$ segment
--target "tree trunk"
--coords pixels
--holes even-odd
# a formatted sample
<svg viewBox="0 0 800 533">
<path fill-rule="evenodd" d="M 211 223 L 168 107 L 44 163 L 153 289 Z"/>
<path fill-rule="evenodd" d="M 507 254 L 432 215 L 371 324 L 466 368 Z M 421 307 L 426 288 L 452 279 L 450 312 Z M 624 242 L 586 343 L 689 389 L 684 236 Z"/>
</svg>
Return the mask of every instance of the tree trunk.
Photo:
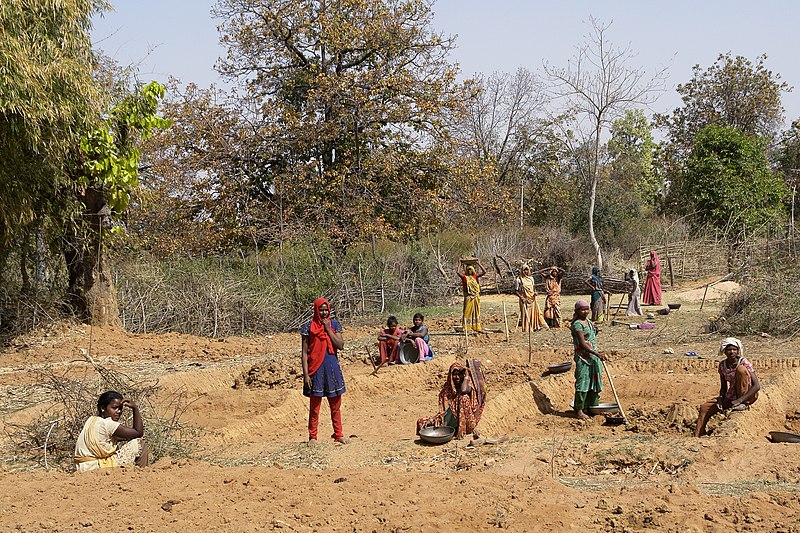
<svg viewBox="0 0 800 533">
<path fill-rule="evenodd" d="M 596 257 L 596 264 L 602 271 L 603 263 L 601 249 L 596 237 L 594 229 L 594 214 L 596 201 L 596 197 L 598 177 L 598 173 L 600 137 L 601 120 L 598 117 L 596 125 L 594 141 L 594 158 L 590 168 L 591 174 L 590 178 L 591 182 L 590 191 L 588 221 L 590 241 L 595 251 Z"/>
<path fill-rule="evenodd" d="M 78 230 L 65 236 L 64 241 L 64 253 L 69 279 L 67 299 L 70 310 L 80 320 L 92 325 L 119 325 L 119 309 L 112 277 L 103 256 L 102 241 L 102 234 L 109 226 L 111 214 L 103 193 L 89 188 L 82 199 L 86 209 L 84 222 Z"/>
</svg>

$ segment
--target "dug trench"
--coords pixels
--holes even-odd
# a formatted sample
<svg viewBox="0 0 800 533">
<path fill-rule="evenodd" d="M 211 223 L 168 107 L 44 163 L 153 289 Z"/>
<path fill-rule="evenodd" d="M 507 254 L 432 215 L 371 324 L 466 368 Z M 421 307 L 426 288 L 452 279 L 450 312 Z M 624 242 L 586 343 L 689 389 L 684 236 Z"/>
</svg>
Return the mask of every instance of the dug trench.
<svg viewBox="0 0 800 533">
<path fill-rule="evenodd" d="M 120 525 L 143 531 L 220 530 L 379 531 L 505 528 L 520 531 L 550 529 L 621 530 L 647 527 L 706 530 L 788 530 L 800 518 L 800 461 L 790 444 L 774 444 L 765 439 L 769 431 L 797 429 L 796 399 L 800 382 L 796 345 L 755 338 L 743 339 L 762 382 L 761 396 L 752 409 L 713 421 L 711 437 L 691 437 L 697 404 L 717 394 L 716 358 L 697 359 L 679 355 L 690 349 L 712 354 L 719 339 L 697 336 L 683 345 L 644 342 L 641 333 L 609 328 L 603 341 L 612 359 L 609 367 L 629 422 L 626 426 L 607 426 L 601 416 L 584 423 L 567 416 L 573 389 L 572 373 L 545 375 L 548 364 L 572 359 L 568 331 L 536 332 L 529 354 L 526 336 L 512 331 L 509 343 L 502 333 L 469 338 L 468 356 L 480 359 L 487 375 L 488 400 L 479 428 L 486 436 L 509 435 L 504 443 L 472 447 L 467 438 L 439 446 L 425 446 L 414 436 L 415 419 L 437 411 L 437 395 L 451 361 L 464 356 L 464 339 L 454 334 L 435 338 L 437 358 L 427 363 L 380 368 L 375 375 L 362 347 L 373 339 L 369 327 L 349 329 L 349 346 L 341 357 L 348 390 L 344 400 L 345 432 L 355 437 L 347 447 L 325 441 L 312 450 L 305 445 L 307 402 L 300 392 L 296 335 L 277 335 L 269 339 L 196 340 L 186 336 L 130 336 L 121 331 L 95 331 L 95 360 L 134 374 L 158 379 L 165 397 L 182 391 L 189 401 L 183 419 L 202 429 L 194 459 L 163 459 L 148 469 L 110 471 L 82 476 L 55 472 L 10 473 L 20 467 L 7 459 L 0 516 L 0 528 L 77 530 L 89 527 L 112 531 Z M 84 333 L 16 353 L 4 377 L 3 386 L 36 385 L 27 370 L 45 358 L 51 364 L 70 366 L 86 342 Z M 9 408 L 4 422 L 21 421 L 43 406 Z M 324 402 L 320 435 L 330 429 Z M 114 499 L 114 519 L 103 511 Z M 607 383 L 602 401 L 614 401 Z M 662 354 L 669 345 L 679 354 Z M 20 503 L 37 499 L 36 507 Z M 37 497 L 45 489 L 49 498 Z"/>
</svg>

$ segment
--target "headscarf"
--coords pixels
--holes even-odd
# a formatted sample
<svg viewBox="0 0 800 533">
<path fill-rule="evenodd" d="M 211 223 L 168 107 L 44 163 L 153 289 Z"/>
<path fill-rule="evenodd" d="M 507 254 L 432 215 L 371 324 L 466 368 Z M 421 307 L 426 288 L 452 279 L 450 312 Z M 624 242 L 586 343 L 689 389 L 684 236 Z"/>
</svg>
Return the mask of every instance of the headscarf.
<svg viewBox="0 0 800 533">
<path fill-rule="evenodd" d="M 575 312 L 582 308 L 589 308 L 591 307 L 589 303 L 585 300 L 580 300 L 576 301 L 574 308 Z"/>
<path fill-rule="evenodd" d="M 575 302 L 573 317 L 571 321 L 573 324 L 577 320 L 579 320 L 578 311 L 582 308 L 591 308 L 591 305 L 585 300 L 581 299 Z"/>
<path fill-rule="evenodd" d="M 656 251 L 650 251 L 650 262 L 654 265 L 654 270 L 652 271 L 652 275 L 659 276 L 661 275 L 661 266 L 659 257 Z"/>
<path fill-rule="evenodd" d="M 452 363 L 448 371 L 447 378 L 440 391 L 439 396 L 439 402 L 443 412 L 457 397 L 459 392 L 457 387 L 454 382 L 453 375 L 456 370 L 460 372 L 466 370 L 464 366 L 459 362 L 457 361 Z M 467 379 L 466 372 L 464 379 Z"/>
<path fill-rule="evenodd" d="M 604 288 L 602 279 L 599 274 L 600 270 L 600 266 L 594 266 L 592 269 L 592 274 L 591 279 L 595 285 L 594 291 L 604 292 Z"/>
<path fill-rule="evenodd" d="M 465 273 L 470 276 L 474 276 L 476 274 L 476 270 L 474 266 L 470 265 L 465 268 Z"/>
<path fill-rule="evenodd" d="M 474 361 L 466 367 L 457 360 L 449 367 L 447 378 L 439 394 L 439 401 L 442 412 L 451 408 L 459 419 L 459 428 L 456 432 L 462 434 L 472 431 L 480 420 L 485 403 L 485 386 L 482 376 L 474 376 L 470 367 L 479 369 L 479 364 Z M 469 396 L 469 412 L 457 412 L 460 406 L 458 399 L 460 392 L 453 379 L 454 371 L 464 371 L 464 380 L 469 379 L 471 382 L 472 390 Z"/>
<path fill-rule="evenodd" d="M 635 269 L 631 269 L 630 272 L 631 278 L 636 284 L 638 286 L 640 282 L 638 273 Z"/>
<path fill-rule="evenodd" d="M 327 351 L 328 352 L 335 355 L 336 351 L 330 338 L 325 330 L 319 310 L 322 304 L 327 304 L 330 310 L 330 303 L 324 298 L 318 298 L 314 303 L 314 314 L 310 326 L 310 332 L 308 340 L 308 346 L 307 355 L 309 376 L 314 374 L 323 362 Z"/>
<path fill-rule="evenodd" d="M 744 355 L 744 348 L 740 340 L 732 337 L 728 337 L 721 341 L 719 351 L 719 355 L 725 357 L 724 351 L 727 346 L 732 345 L 738 347 L 739 351 L 739 356 L 741 359 Z"/>
</svg>

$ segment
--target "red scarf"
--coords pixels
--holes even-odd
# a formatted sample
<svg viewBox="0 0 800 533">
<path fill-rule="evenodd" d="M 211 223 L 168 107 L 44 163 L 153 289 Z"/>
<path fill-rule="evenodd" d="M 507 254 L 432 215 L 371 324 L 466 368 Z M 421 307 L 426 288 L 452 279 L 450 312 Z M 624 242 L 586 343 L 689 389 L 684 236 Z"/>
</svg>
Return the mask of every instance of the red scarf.
<svg viewBox="0 0 800 533">
<path fill-rule="evenodd" d="M 310 325 L 310 332 L 308 340 L 308 346 L 307 355 L 309 376 L 313 375 L 323 363 L 326 353 L 336 354 L 336 352 L 323 324 L 319 309 L 322 304 L 327 304 L 330 310 L 330 303 L 324 298 L 318 298 L 314 303 L 314 315 Z"/>
</svg>

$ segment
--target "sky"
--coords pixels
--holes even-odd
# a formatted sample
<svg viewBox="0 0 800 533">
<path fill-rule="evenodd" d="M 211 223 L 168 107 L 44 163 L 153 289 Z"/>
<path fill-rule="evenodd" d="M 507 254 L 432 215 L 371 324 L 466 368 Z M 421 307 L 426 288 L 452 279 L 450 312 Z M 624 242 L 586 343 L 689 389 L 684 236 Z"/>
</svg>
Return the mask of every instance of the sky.
<svg viewBox="0 0 800 533">
<path fill-rule="evenodd" d="M 460 66 L 462 79 L 478 73 L 513 72 L 521 66 L 541 75 L 544 62 L 563 67 L 590 30 L 589 17 L 611 24 L 607 34 L 610 41 L 620 47 L 629 45 L 637 54 L 631 63 L 649 72 L 668 67 L 666 90 L 651 107 L 651 112 L 669 112 L 681 103 L 675 87 L 692 79 L 692 66 L 698 64 L 703 68 L 712 65 L 720 53 L 730 52 L 754 60 L 764 52 L 768 55 L 766 66 L 796 89 L 783 95 L 787 124 L 800 117 L 800 62 L 797 57 L 796 24 L 800 17 L 800 3 L 795 0 L 776 1 L 706 0 L 657 2 L 620 0 L 566 0 L 545 2 L 533 0 L 438 0 L 434 5 L 433 29 L 456 36 L 456 46 L 450 60 Z M 217 20 L 209 15 L 215 0 L 112 0 L 114 11 L 94 18 L 93 44 L 124 65 L 139 63 L 140 79 L 165 81 L 171 75 L 185 83 L 194 82 L 201 86 L 223 83 L 214 69 L 217 58 L 226 53 L 218 43 Z"/>
</svg>

